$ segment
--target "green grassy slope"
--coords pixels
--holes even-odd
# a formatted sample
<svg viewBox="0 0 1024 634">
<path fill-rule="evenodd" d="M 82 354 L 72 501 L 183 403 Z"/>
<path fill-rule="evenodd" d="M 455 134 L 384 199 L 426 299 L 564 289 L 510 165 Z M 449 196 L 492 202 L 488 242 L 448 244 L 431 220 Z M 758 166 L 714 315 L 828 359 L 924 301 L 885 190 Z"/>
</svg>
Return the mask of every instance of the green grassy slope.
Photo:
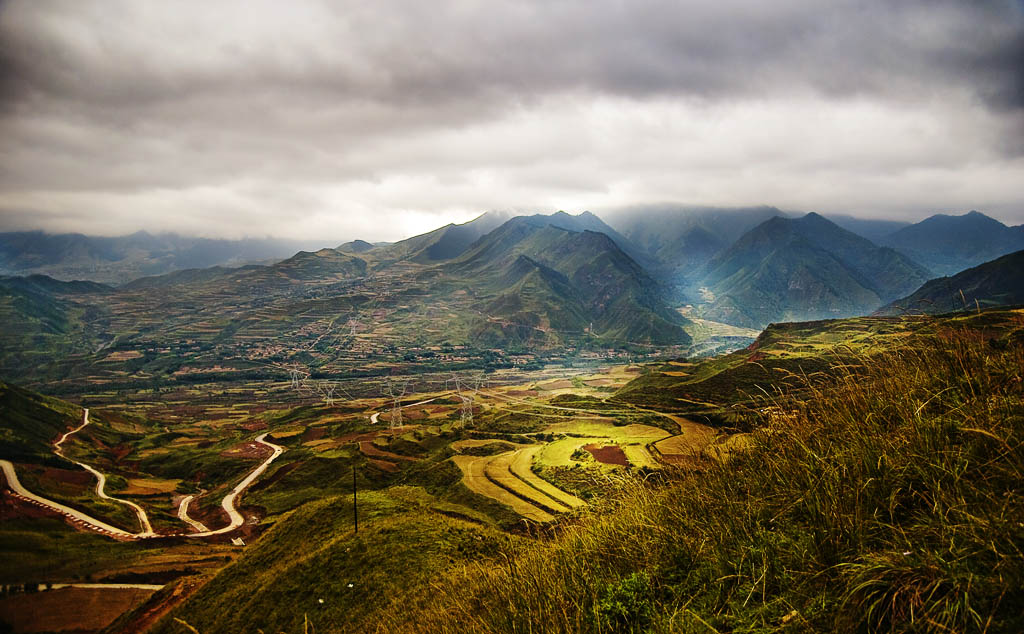
<svg viewBox="0 0 1024 634">
<path fill-rule="evenodd" d="M 302 632 L 307 618 L 317 631 L 371 631 L 376 624 L 376 615 L 386 606 L 400 607 L 408 602 L 410 592 L 423 592 L 430 580 L 448 569 L 459 568 L 470 561 L 492 561 L 508 548 L 509 537 L 499 531 L 431 511 L 431 497 L 417 488 L 399 488 L 390 493 L 368 492 L 359 495 L 359 533 L 353 533 L 351 497 L 333 497 L 306 504 L 281 520 L 253 546 L 156 627 L 155 633 L 176 633 L 184 630 L 173 618 L 181 618 L 202 632 L 280 631 Z"/>
<path fill-rule="evenodd" d="M 874 356 L 857 371 L 804 378 L 806 397 L 790 409 L 779 409 L 754 436 L 754 448 L 724 463 L 709 461 L 701 471 L 678 474 L 659 488 L 637 483 L 613 505 L 548 542 L 527 544 L 508 566 L 484 562 L 439 581 L 416 605 L 386 610 L 378 632 L 694 632 L 971 631 L 1016 632 L 1024 628 L 1024 497 L 1019 489 L 1024 465 L 1024 346 L 991 347 L 988 336 L 975 330 L 951 330 L 920 346 Z"/>
<path fill-rule="evenodd" d="M 969 328 L 999 341 L 1001 336 L 1013 341 L 1024 339 L 1024 313 L 1017 310 L 990 310 L 981 313 L 950 316 L 866 317 L 832 320 L 771 324 L 749 347 L 723 356 L 700 362 L 672 362 L 652 368 L 620 389 L 611 399 L 643 406 L 655 405 L 665 410 L 694 414 L 712 414 L 739 403 L 751 404 L 763 401 L 779 391 L 789 389 L 794 377 L 828 371 L 831 367 L 854 361 L 857 357 L 927 346 L 935 335 L 952 328 Z"/>
<path fill-rule="evenodd" d="M 79 407 L 61 400 L 44 396 L 0 381 L 0 457 L 13 461 L 65 463 L 53 455 L 52 443 L 63 433 L 81 423 L 82 411 Z"/>
</svg>

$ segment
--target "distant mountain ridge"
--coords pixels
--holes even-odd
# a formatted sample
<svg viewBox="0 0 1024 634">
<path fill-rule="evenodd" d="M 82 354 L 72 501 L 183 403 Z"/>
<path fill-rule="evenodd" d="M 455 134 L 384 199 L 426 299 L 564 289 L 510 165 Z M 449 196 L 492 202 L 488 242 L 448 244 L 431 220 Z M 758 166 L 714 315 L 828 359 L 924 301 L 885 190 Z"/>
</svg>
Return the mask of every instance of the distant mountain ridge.
<svg viewBox="0 0 1024 634">
<path fill-rule="evenodd" d="M 843 228 L 869 240 L 879 245 L 890 235 L 906 227 L 911 226 L 911 222 L 883 219 L 861 218 L 843 214 L 823 214 L 823 216 Z"/>
<path fill-rule="evenodd" d="M 1010 227 L 978 211 L 972 211 L 959 216 L 938 214 L 899 230 L 884 238 L 880 243 L 895 248 L 928 268 L 935 275 L 950 275 L 998 257 L 1024 248 L 1024 226 Z"/>
<path fill-rule="evenodd" d="M 42 274 L 61 280 L 85 279 L 110 284 L 121 284 L 141 277 L 161 274 L 176 270 L 259 262 L 287 258 L 302 249 L 308 249 L 314 244 L 308 241 L 265 239 L 222 240 L 185 237 L 172 234 L 153 235 L 143 231 L 121 237 L 93 237 L 80 234 L 49 234 L 39 231 L 0 233 L 0 274 L 19 275 Z"/>
<path fill-rule="evenodd" d="M 698 272 L 714 256 L 729 246 L 750 229 L 773 217 L 788 215 L 774 207 L 766 206 L 730 208 L 706 207 L 692 207 L 676 205 L 645 205 L 614 211 L 610 218 L 615 227 L 631 242 L 647 252 L 660 266 L 653 272 L 676 285 L 695 281 Z"/>
<path fill-rule="evenodd" d="M 140 278 L 121 286 L 122 290 L 133 291 L 171 287 L 200 289 L 204 292 L 210 292 L 211 288 L 221 295 L 236 295 L 278 288 L 287 288 L 299 282 L 320 281 L 331 279 L 349 279 L 366 275 L 367 262 L 356 256 L 333 249 L 321 249 L 315 252 L 300 251 L 291 257 L 269 265 L 249 265 L 237 268 L 215 267 L 199 269 L 187 269 L 156 276 Z"/>
<path fill-rule="evenodd" d="M 911 260 L 891 249 L 877 246 L 868 240 L 841 228 L 818 214 L 811 213 L 797 219 L 774 217 L 751 230 L 706 265 L 700 283 L 714 298 L 698 309 L 700 315 L 713 320 L 744 326 L 758 328 L 773 322 L 845 317 L 866 313 L 920 285 L 928 276 L 928 272 Z"/>
<path fill-rule="evenodd" d="M 429 232 L 369 250 L 363 250 L 362 253 L 373 252 L 375 259 L 381 263 L 377 267 L 387 266 L 399 261 L 408 261 L 424 264 L 435 263 L 455 258 L 465 252 L 473 242 L 498 227 L 511 217 L 506 213 L 490 211 L 468 222 L 460 224 L 449 224 Z"/>
<path fill-rule="evenodd" d="M 971 268 L 950 277 L 943 277 L 930 280 L 910 295 L 889 304 L 875 313 L 882 315 L 895 315 L 907 313 L 942 313 L 1004 305 L 1024 304 L 1024 249 Z"/>
<path fill-rule="evenodd" d="M 143 295 L 161 292 L 179 300 L 231 310 L 232 306 L 262 305 L 284 297 L 325 296 L 363 285 L 366 298 L 376 293 L 367 280 L 416 279 L 427 296 L 444 289 L 463 290 L 482 302 L 475 309 L 488 318 L 474 327 L 477 334 L 497 344 L 516 338 L 538 340 L 558 331 L 614 340 L 671 343 L 687 340 L 679 327 L 687 323 L 677 310 L 702 318 L 755 329 L 772 322 L 852 316 L 869 313 L 896 299 L 910 295 L 935 276 L 929 268 L 955 269 L 988 253 L 1001 254 L 1015 245 L 1024 248 L 1024 226 L 1009 227 L 976 211 L 960 216 L 937 215 L 916 224 L 835 216 L 834 221 L 814 212 L 796 218 L 774 207 L 711 208 L 665 205 L 630 208 L 612 216 L 613 227 L 591 212 L 520 215 L 491 211 L 463 224 L 451 224 L 392 244 L 353 240 L 333 248 L 294 252 L 270 265 L 178 267 L 186 261 L 207 262 L 229 253 L 255 253 L 261 240 L 247 246 L 229 241 L 205 241 L 140 233 L 120 239 L 92 239 L 78 235 L 48 236 L 39 232 L 0 235 L 0 266 L 69 271 L 92 267 L 99 277 L 135 275 L 122 290 Z M 6 283 L 5 287 L 32 324 L 35 314 L 57 329 L 62 328 L 61 307 L 75 304 L 73 288 L 39 280 Z M 862 236 L 886 234 L 883 246 Z M 54 310 L 45 307 L 52 297 Z"/>
<path fill-rule="evenodd" d="M 576 231 L 564 227 L 567 219 L 556 214 L 550 223 L 542 216 L 513 218 L 472 245 L 465 254 L 443 268 L 452 275 L 476 280 L 496 294 L 487 306 L 490 316 L 502 318 L 513 328 L 530 327 L 583 332 L 610 339 L 671 344 L 686 343 L 690 340 L 680 326 L 687 322 L 667 305 L 665 288 L 660 285 L 608 235 L 590 230 Z"/>
</svg>

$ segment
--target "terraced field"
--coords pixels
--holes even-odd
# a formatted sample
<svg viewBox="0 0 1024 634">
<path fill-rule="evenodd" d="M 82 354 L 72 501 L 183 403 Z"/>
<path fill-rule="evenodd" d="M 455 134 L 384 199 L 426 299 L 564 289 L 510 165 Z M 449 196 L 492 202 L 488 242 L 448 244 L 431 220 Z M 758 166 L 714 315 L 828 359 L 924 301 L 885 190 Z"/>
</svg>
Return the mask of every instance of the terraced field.
<svg viewBox="0 0 1024 634">
<path fill-rule="evenodd" d="M 506 506 L 525 518 L 541 523 L 546 523 L 554 520 L 554 516 L 550 513 L 525 500 L 513 494 L 492 481 L 486 474 L 486 466 L 495 456 L 482 457 L 458 455 L 451 458 L 463 473 L 463 482 L 471 491 L 493 499 Z"/>
<path fill-rule="evenodd" d="M 483 447 L 490 445 L 500 445 L 508 449 L 513 449 L 517 446 L 514 443 L 507 441 L 495 439 L 466 439 L 453 442 L 450 446 L 454 451 L 461 452 L 467 449 Z"/>
<path fill-rule="evenodd" d="M 510 471 L 522 481 L 563 505 L 572 508 L 577 508 L 585 506 L 585 502 L 577 497 L 559 489 L 532 472 L 532 463 L 543 447 L 542 445 L 534 445 L 516 451 L 510 465 Z"/>
<path fill-rule="evenodd" d="M 517 452 L 507 452 L 492 457 L 485 465 L 485 473 L 488 479 L 517 496 L 526 500 L 538 507 L 554 513 L 565 513 L 570 511 L 571 509 L 526 483 L 511 471 L 511 467 Z"/>
<path fill-rule="evenodd" d="M 545 523 L 554 519 L 554 514 L 567 513 L 586 504 L 583 500 L 559 489 L 536 475 L 530 467 L 546 446 L 537 444 L 491 456 L 480 457 L 460 455 L 451 458 L 463 472 L 463 480 L 470 489 L 508 506 L 524 517 Z"/>
</svg>

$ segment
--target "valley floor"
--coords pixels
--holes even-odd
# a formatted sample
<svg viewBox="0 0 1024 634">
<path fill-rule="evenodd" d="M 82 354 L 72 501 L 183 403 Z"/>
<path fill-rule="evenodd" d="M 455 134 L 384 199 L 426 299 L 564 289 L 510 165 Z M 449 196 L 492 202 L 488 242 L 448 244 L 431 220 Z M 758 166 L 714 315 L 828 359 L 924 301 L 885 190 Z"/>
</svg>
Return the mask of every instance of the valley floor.
<svg viewBox="0 0 1024 634">
<path fill-rule="evenodd" d="M 1018 599 L 1008 584 L 1022 574 L 1008 554 L 1022 550 L 1017 497 L 1003 484 L 1020 481 L 1022 311 L 1001 311 L 948 318 L 872 318 L 774 326 L 748 349 L 714 359 L 499 374 L 460 372 L 415 389 L 400 376 L 377 382 L 377 395 L 354 395 L 337 383 L 332 392 L 303 376 L 272 388 L 295 396 L 293 407 L 260 408 L 245 389 L 223 392 L 188 410 L 172 404 L 161 418 L 159 395 L 87 411 L 4 385 L 12 454 L 3 466 L 12 490 L 0 497 L 0 553 L 8 559 L 0 583 L 34 589 L 37 584 L 109 584 L 10 594 L 0 606 L 0 617 L 21 631 L 53 626 L 44 614 L 55 597 L 71 597 L 77 607 L 103 602 L 108 631 L 184 631 L 179 619 L 205 633 L 261 629 L 268 631 L 378 627 L 386 631 L 520 631 L 537 622 L 547 631 L 692 630 L 787 629 L 822 631 L 851 620 L 873 629 L 922 617 L 923 629 L 971 629 L 987 620 L 1003 631 L 1014 622 L 991 593 Z M 889 556 L 897 550 L 920 554 L 899 571 Z M 417 599 L 428 582 L 444 600 L 432 605 Z M 985 525 L 960 513 L 968 508 L 989 508 Z M 938 543 L 981 554 L 948 559 Z M 96 473 L 102 474 L 108 496 L 97 495 Z M 997 550 L 962 536 L 969 529 Z M 43 420 L 52 435 L 32 435 Z M 946 483 L 945 468 L 965 475 Z M 847 497 L 849 485 L 866 497 Z"/>
</svg>

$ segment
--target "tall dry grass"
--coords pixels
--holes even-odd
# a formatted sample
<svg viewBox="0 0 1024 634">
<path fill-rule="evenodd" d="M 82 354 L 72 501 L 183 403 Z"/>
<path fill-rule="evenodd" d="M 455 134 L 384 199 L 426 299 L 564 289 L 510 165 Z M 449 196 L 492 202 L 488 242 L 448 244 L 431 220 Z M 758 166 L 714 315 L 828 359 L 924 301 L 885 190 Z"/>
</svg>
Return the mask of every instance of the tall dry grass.
<svg viewBox="0 0 1024 634">
<path fill-rule="evenodd" d="M 701 472 L 676 474 L 667 485 L 630 481 L 619 495 L 554 538 L 535 542 L 501 565 L 470 564 L 443 577 L 400 609 L 382 615 L 380 631 L 481 632 L 574 632 L 855 631 L 1024 632 L 1024 404 L 1024 349 L 967 332 L 950 332 L 910 349 L 860 359 L 859 364 L 835 368 L 828 376 L 789 377 L 801 395 L 798 403 L 780 396 L 771 424 L 755 433 L 755 448 L 724 463 L 709 461 Z"/>
</svg>

